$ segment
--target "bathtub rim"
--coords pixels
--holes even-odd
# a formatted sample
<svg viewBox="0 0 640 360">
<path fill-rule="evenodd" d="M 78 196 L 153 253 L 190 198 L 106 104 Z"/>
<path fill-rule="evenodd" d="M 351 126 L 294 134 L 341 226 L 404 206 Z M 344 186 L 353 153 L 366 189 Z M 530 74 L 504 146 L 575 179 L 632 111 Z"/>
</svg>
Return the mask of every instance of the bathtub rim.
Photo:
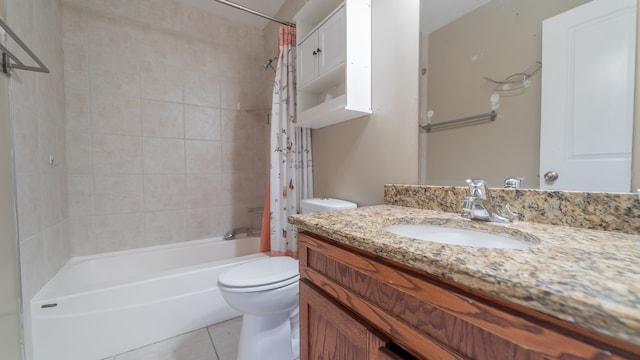
<svg viewBox="0 0 640 360">
<path fill-rule="evenodd" d="M 62 300 L 73 296 L 101 291 L 105 286 L 114 287 L 122 287 L 143 282 L 158 276 L 167 276 L 176 273 L 176 269 L 180 269 L 183 271 L 196 271 L 207 267 L 214 263 L 222 265 L 235 262 L 238 257 L 217 260 L 184 266 L 150 273 L 143 276 L 132 277 L 127 281 L 115 280 L 102 282 L 96 285 L 72 291 L 65 291 L 61 293 L 54 288 L 58 284 L 59 276 L 67 271 L 74 266 L 83 262 L 126 255 L 170 250 L 171 249 L 209 243 L 215 244 L 219 243 L 222 244 L 235 241 L 252 240 L 259 240 L 259 236 L 249 236 L 241 235 L 232 240 L 225 240 L 221 237 L 210 238 L 136 248 L 112 251 L 96 254 L 76 256 L 72 257 L 55 273 L 30 300 L 32 305 L 48 303 Z M 258 254 L 264 254 L 269 255 L 268 252 L 261 253 L 259 250 L 254 253 L 238 256 L 243 257 Z"/>
</svg>

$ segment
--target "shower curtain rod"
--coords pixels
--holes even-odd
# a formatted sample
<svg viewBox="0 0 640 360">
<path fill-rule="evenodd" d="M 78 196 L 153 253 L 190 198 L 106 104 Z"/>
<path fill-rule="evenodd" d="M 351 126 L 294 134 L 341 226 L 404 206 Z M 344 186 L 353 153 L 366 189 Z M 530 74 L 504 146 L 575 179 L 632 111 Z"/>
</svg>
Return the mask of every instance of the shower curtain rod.
<svg viewBox="0 0 640 360">
<path fill-rule="evenodd" d="M 258 16 L 287 26 L 295 27 L 297 26 L 293 23 L 278 19 L 273 17 L 257 11 L 235 3 L 230 1 L 224 0 L 213 0 L 223 4 Z"/>
</svg>

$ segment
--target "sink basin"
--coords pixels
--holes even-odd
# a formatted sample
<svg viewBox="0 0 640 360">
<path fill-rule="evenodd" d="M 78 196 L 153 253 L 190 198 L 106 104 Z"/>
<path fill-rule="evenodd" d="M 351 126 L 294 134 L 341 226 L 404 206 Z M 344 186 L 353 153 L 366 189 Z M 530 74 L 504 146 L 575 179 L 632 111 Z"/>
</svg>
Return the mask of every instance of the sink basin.
<svg viewBox="0 0 640 360">
<path fill-rule="evenodd" d="M 383 230 L 399 235 L 419 240 L 427 241 L 445 244 L 465 246 L 469 247 L 488 248 L 511 249 L 527 249 L 530 245 L 520 240 L 504 236 L 477 231 L 456 228 L 426 225 L 397 225 L 386 227 Z"/>
</svg>

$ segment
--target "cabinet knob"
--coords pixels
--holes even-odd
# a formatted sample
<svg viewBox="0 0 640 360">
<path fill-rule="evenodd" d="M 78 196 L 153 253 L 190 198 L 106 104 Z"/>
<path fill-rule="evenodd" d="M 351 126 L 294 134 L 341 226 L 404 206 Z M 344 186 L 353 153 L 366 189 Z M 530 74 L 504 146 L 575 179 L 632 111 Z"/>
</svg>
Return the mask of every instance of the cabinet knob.
<svg viewBox="0 0 640 360">
<path fill-rule="evenodd" d="M 318 54 L 321 53 L 321 49 L 319 48 L 318 47 L 316 51 Z"/>
<path fill-rule="evenodd" d="M 315 50 L 312 52 L 312 56 L 313 54 L 314 56 L 318 54 L 317 53 Z"/>
<path fill-rule="evenodd" d="M 556 171 L 548 171 L 543 176 L 546 181 L 551 182 L 552 182 L 558 179 L 559 175 Z"/>
</svg>

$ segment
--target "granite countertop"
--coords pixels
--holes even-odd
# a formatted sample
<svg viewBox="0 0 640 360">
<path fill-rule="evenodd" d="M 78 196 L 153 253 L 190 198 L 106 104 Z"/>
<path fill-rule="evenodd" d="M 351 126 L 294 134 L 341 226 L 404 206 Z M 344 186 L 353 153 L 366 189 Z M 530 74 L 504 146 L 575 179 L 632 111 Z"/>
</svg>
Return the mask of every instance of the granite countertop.
<svg viewBox="0 0 640 360">
<path fill-rule="evenodd" d="M 519 221 L 507 225 L 462 219 L 459 214 L 400 206 L 380 205 L 341 211 L 323 212 L 290 216 L 289 221 L 302 229 L 318 234 L 426 272 L 528 307 L 575 324 L 639 345 L 640 339 L 640 235 L 635 235 Z M 383 230 L 386 226 L 399 224 L 429 224 L 463 228 L 513 236 L 532 244 L 528 249 L 489 249 L 440 244 L 403 237 Z"/>
</svg>

